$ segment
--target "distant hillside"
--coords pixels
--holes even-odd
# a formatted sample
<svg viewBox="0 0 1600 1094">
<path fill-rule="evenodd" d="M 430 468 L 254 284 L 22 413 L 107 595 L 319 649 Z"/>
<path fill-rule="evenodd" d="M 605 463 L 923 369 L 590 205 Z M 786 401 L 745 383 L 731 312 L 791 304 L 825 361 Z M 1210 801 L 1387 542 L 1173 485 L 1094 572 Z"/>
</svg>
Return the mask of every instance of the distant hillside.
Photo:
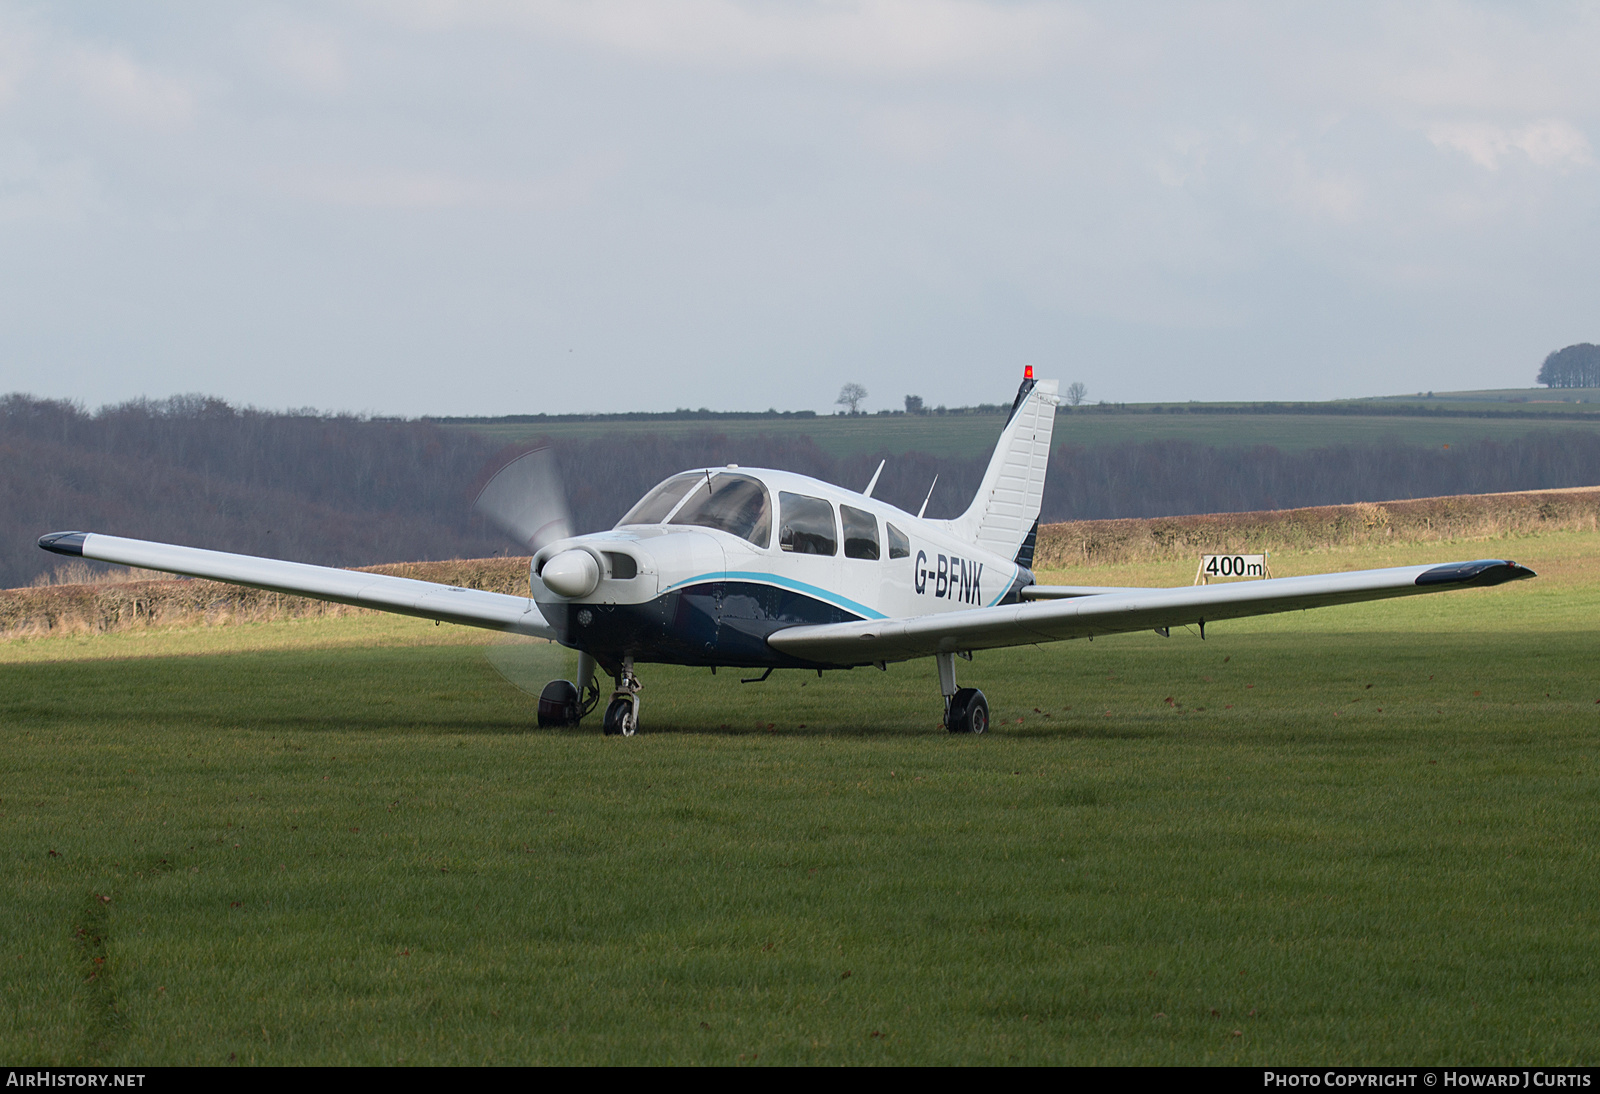
<svg viewBox="0 0 1600 1094">
<path fill-rule="evenodd" d="M 446 436 L 436 427 L 415 423 L 372 423 L 353 418 L 238 410 L 219 400 L 194 398 L 124 404 L 91 414 L 71 404 L 13 395 L 0 399 L 0 509 L 6 534 L 0 541 L 0 582 L 22 585 L 57 562 L 36 548 L 36 537 L 49 530 L 86 529 L 336 565 L 362 564 L 389 558 L 492 554 L 501 547 L 499 538 L 471 525 L 463 495 L 495 448 L 491 443 Z"/>
<path fill-rule="evenodd" d="M 1600 431 L 1600 404 L 1478 399 L 1460 399 L 1404 397 L 1319 403 L 1172 403 L 1097 405 L 1060 409 L 1056 427 L 1056 442 L 1095 445 L 1162 440 L 1189 441 L 1205 445 L 1269 445 L 1289 452 L 1333 445 L 1396 442 L 1419 445 L 1454 445 L 1482 439 L 1511 440 L 1543 427 Z M 509 444 L 524 444 L 541 437 L 559 441 L 608 440 L 616 444 L 638 436 L 685 437 L 712 432 L 732 438 L 808 438 L 833 454 L 901 454 L 919 452 L 940 457 L 975 457 L 989 453 L 1005 419 L 1002 413 L 980 413 L 985 407 L 938 415 L 887 414 L 850 416 L 720 415 L 711 420 L 676 416 L 560 416 L 536 421 L 515 417 L 444 423 L 446 429 Z"/>
<path fill-rule="evenodd" d="M 14 395 L 0 400 L 0 586 L 25 586 L 61 562 L 35 547 L 38 535 L 56 530 L 90 530 L 340 566 L 490 556 L 515 547 L 470 515 L 472 497 L 495 469 L 541 436 L 507 439 L 434 423 L 239 409 L 209 398 L 139 401 L 90 412 L 71 404 Z M 1073 412 L 1059 417 L 1044 503 L 1043 520 L 1149 517 L 1336 504 L 1368 500 L 1600 485 L 1600 429 L 1572 427 L 1477 437 L 1449 431 L 1445 443 L 1362 440 L 1351 424 L 1373 419 L 1301 418 L 1301 439 L 1313 423 L 1335 423 L 1330 443 L 1290 448 L 1252 442 L 1240 422 L 1281 419 L 1174 413 L 1125 415 Z M 856 434 L 856 444 L 791 430 L 707 430 L 551 436 L 578 527 L 586 531 L 609 527 L 652 485 L 681 468 L 731 463 L 789 469 L 859 490 L 886 458 L 876 496 L 915 513 L 937 475 L 929 516 L 953 516 L 971 501 L 1002 420 L 996 414 L 959 417 L 818 418 L 815 423 L 906 422 L 931 443 L 952 425 L 983 427 L 964 454 L 938 456 L 894 447 L 871 432 Z M 1123 431 L 1121 442 L 1092 441 L 1085 422 L 1156 423 L 1179 420 L 1212 423 L 1211 443 Z"/>
</svg>

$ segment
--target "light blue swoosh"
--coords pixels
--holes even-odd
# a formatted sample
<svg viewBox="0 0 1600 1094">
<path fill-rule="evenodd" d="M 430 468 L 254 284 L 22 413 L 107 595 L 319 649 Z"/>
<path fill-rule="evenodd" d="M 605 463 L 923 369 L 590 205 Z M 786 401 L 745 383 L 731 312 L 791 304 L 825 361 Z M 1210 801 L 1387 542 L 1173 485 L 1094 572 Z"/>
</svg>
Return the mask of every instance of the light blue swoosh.
<svg viewBox="0 0 1600 1094">
<path fill-rule="evenodd" d="M 989 607 L 997 606 L 1010 590 L 1011 581 L 1015 579 L 1016 573 L 1014 569 L 1012 574 L 1008 580 L 1002 584 L 1001 590 L 994 600 L 987 605 Z"/>
<path fill-rule="evenodd" d="M 853 612 L 867 619 L 886 619 L 886 615 L 871 608 L 832 592 L 816 586 L 764 572 L 725 571 L 704 574 L 678 582 L 662 592 L 670 592 L 689 585 L 715 581 L 742 580 L 774 585 L 814 596 L 821 600 Z"/>
</svg>

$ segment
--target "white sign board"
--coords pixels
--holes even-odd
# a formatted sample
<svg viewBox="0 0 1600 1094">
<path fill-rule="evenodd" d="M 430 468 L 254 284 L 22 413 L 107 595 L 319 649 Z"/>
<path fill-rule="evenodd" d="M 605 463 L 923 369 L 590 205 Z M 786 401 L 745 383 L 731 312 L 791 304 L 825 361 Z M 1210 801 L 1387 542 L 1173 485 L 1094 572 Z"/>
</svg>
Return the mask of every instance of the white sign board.
<svg viewBox="0 0 1600 1094">
<path fill-rule="evenodd" d="M 1195 580 L 1195 584 L 1208 583 L 1213 579 L 1236 578 L 1270 578 L 1266 554 L 1203 554 Z"/>
</svg>

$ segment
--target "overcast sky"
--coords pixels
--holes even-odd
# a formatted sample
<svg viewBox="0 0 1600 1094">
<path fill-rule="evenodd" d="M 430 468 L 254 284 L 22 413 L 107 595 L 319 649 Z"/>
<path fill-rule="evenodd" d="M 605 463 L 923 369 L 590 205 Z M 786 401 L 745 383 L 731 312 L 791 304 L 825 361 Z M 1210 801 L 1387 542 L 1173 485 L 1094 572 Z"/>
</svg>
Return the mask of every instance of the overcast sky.
<svg viewBox="0 0 1600 1094">
<path fill-rule="evenodd" d="M 673 409 L 830 409 L 843 382 L 865 385 L 868 407 L 1008 401 L 1024 363 L 1109 401 L 1315 398 L 1529 384 L 1547 352 L 1600 334 L 1600 7 L 1591 3 L 1051 4 L 890 0 L 809 4 L 642 0 L 537 3 L 0 3 L 0 389 L 100 403 L 197 391 L 270 408 L 308 406 L 402 415 Z"/>
</svg>

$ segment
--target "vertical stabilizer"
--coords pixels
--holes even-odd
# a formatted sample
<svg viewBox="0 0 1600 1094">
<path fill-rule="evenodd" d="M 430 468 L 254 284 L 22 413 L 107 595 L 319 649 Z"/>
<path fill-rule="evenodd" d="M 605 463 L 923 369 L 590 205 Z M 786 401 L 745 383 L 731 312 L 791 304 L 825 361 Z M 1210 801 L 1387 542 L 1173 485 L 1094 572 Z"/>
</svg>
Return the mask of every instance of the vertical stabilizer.
<svg viewBox="0 0 1600 1094">
<path fill-rule="evenodd" d="M 965 514 L 948 522 L 951 531 L 967 541 L 1026 566 L 1031 560 L 1031 550 L 1038 523 L 1058 398 L 1056 380 L 1033 381 L 1030 367 L 974 500 Z M 1025 550 L 1030 557 L 1025 560 L 1020 557 Z"/>
</svg>

